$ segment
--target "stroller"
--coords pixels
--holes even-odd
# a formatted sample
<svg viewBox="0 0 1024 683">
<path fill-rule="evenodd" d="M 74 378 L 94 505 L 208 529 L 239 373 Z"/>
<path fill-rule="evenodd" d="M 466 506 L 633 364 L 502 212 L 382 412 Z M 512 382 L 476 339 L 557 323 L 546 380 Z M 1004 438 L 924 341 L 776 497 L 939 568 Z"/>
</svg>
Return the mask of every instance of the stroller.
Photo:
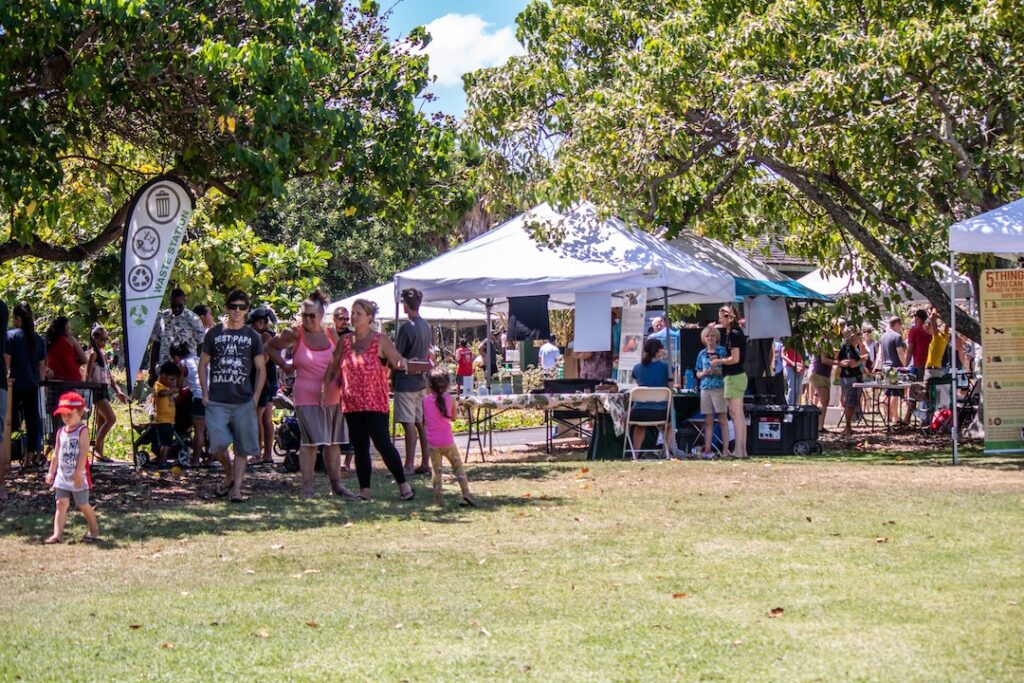
<svg viewBox="0 0 1024 683">
<path fill-rule="evenodd" d="M 293 404 L 291 398 L 284 394 L 278 394 L 274 399 L 274 407 L 287 413 L 281 420 L 275 429 L 273 449 L 275 454 L 283 458 L 282 466 L 285 472 L 293 473 L 299 471 L 299 451 L 301 443 L 301 435 Z M 316 471 L 324 472 L 323 453 L 323 448 L 319 447 L 315 467 Z"/>
<path fill-rule="evenodd" d="M 192 456 L 191 439 L 192 422 L 191 403 L 191 393 L 186 387 L 180 393 L 176 403 L 176 408 L 174 430 L 174 441 L 169 462 L 174 462 L 180 466 L 185 467 L 190 465 Z M 154 460 L 159 449 L 156 426 L 155 422 L 150 422 L 144 425 L 136 425 L 135 428 L 139 433 L 133 442 L 133 453 L 134 463 L 137 468 L 142 468 L 151 465 L 151 454 Z"/>
</svg>

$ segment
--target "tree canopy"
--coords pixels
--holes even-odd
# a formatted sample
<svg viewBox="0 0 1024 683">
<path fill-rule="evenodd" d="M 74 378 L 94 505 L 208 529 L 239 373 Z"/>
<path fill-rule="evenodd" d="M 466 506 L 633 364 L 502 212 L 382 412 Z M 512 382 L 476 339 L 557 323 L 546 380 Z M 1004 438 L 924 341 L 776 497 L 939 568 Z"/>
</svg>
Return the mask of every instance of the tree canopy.
<svg viewBox="0 0 1024 683">
<path fill-rule="evenodd" d="M 588 196 L 611 211 L 650 225 L 692 229 L 731 239 L 768 232 L 782 233 L 787 247 L 839 272 L 856 272 L 870 282 L 905 282 L 947 311 L 950 301 L 931 270 L 932 261 L 948 261 L 946 230 L 952 222 L 995 207 L 1019 195 L 1024 187 L 1024 138 L 1020 119 L 1024 93 L 1024 39 L 1015 2 L 922 0 L 899 3 L 859 0 L 754 2 L 738 0 L 557 0 L 531 3 L 518 18 L 518 37 L 528 51 L 503 65 L 466 76 L 469 126 L 516 169 L 549 168 L 543 190 L 562 204 Z M 976 320 L 967 319 L 960 328 L 976 340 L 980 334 Z"/>
<path fill-rule="evenodd" d="M 0 4 L 0 227 L 10 238 L 0 244 L 0 262 L 22 255 L 72 262 L 97 253 L 119 235 L 131 193 L 155 173 L 170 172 L 182 178 L 199 198 L 210 193 L 230 199 L 210 206 L 210 222 L 223 227 L 248 216 L 283 193 L 293 177 L 334 178 L 340 199 L 351 213 L 385 216 L 410 210 L 418 185 L 444 163 L 453 143 L 452 129 L 419 113 L 416 98 L 428 81 L 426 56 L 416 51 L 428 39 L 423 31 L 413 31 L 404 41 L 391 41 L 374 2 L 355 4 L 341 0 L 193 0 L 186 3 L 167 0 L 30 0 Z"/>
</svg>

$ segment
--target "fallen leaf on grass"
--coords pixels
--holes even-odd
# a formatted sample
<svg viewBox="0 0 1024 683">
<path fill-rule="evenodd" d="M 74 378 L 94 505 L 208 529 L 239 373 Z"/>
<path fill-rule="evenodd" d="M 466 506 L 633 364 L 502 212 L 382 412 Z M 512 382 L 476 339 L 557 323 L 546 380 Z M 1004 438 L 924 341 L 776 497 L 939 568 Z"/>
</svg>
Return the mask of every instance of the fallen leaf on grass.
<svg viewBox="0 0 1024 683">
<path fill-rule="evenodd" d="M 348 522 L 346 522 L 343 526 L 343 528 L 350 528 L 354 526 L 354 524 L 350 521 Z"/>
<path fill-rule="evenodd" d="M 481 627 L 482 625 L 480 621 L 475 619 L 469 621 L 469 625 L 472 627 Z"/>
<path fill-rule="evenodd" d="M 254 570 L 249 568 L 245 568 L 247 569 L 244 569 L 244 573 L 249 574 L 254 574 L 257 572 Z"/>
<path fill-rule="evenodd" d="M 573 517 L 573 521 L 578 523 L 582 521 L 581 520 L 579 517 Z"/>
<path fill-rule="evenodd" d="M 144 626 L 141 624 L 129 624 L 129 629 L 136 630 L 140 629 Z"/>
<path fill-rule="evenodd" d="M 585 466 L 580 469 L 581 473 L 588 473 L 590 468 Z"/>
<path fill-rule="evenodd" d="M 486 562 L 486 558 L 482 558 L 478 561 L 478 565 L 484 565 Z"/>
<path fill-rule="evenodd" d="M 743 644 L 744 641 L 739 639 L 737 639 L 732 641 L 732 644 L 737 646 Z"/>
<path fill-rule="evenodd" d="M 1011 600 L 1007 602 L 1007 606 L 1015 607 L 1019 607 L 1019 603 L 1020 602 Z"/>
<path fill-rule="evenodd" d="M 405 624 L 399 623 L 396 624 L 392 627 L 397 630 L 401 630 Z"/>
<path fill-rule="evenodd" d="M 173 649 L 176 647 L 175 643 L 171 642 L 164 642 L 159 646 L 163 649 Z"/>
<path fill-rule="evenodd" d="M 260 629 L 253 632 L 252 635 L 259 638 L 265 639 L 270 637 L 270 632 L 265 629 Z"/>
<path fill-rule="evenodd" d="M 191 593 L 188 591 L 181 591 L 180 594 L 182 596 L 187 596 Z"/>
<path fill-rule="evenodd" d="M 317 569 L 307 569 L 303 571 L 303 574 L 317 574 L 321 573 L 321 570 Z"/>
<path fill-rule="evenodd" d="M 808 516 L 805 518 L 808 523 L 812 522 L 812 518 L 809 516 Z"/>
<path fill-rule="evenodd" d="M 780 607 L 775 607 L 768 612 L 767 615 L 770 618 L 777 618 L 782 616 L 784 612 L 784 608 Z"/>
<path fill-rule="evenodd" d="M 314 621 L 308 621 L 304 623 L 307 626 L 315 629 L 320 628 L 320 624 L 318 622 Z"/>
<path fill-rule="evenodd" d="M 678 592 L 672 594 L 672 598 L 677 599 L 689 598 L 689 594 L 684 592 Z"/>
<path fill-rule="evenodd" d="M 878 544 L 885 543 L 889 541 L 888 537 L 881 536 L 874 538 L 874 542 Z"/>
<path fill-rule="evenodd" d="M 270 546 L 272 550 L 280 550 L 284 548 L 284 544 L 274 544 Z"/>
<path fill-rule="evenodd" d="M 376 552 L 375 555 L 377 559 L 381 559 L 382 557 L 382 553 L 380 552 Z"/>
<path fill-rule="evenodd" d="M 479 633 L 484 636 L 487 637 L 491 637 L 491 633 L 484 627 L 480 627 Z"/>
</svg>

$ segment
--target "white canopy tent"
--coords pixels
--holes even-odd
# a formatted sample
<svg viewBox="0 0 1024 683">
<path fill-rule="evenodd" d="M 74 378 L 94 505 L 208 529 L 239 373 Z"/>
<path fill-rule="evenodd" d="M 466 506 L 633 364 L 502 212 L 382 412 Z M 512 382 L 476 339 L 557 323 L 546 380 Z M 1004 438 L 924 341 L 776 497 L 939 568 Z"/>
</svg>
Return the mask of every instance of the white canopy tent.
<svg viewBox="0 0 1024 683">
<path fill-rule="evenodd" d="M 1024 255 L 1024 197 L 993 210 L 951 225 L 949 236 L 950 260 L 950 270 L 955 277 L 955 258 L 957 253 L 987 253 Z M 958 465 L 958 430 L 954 427 L 952 431 L 953 441 L 953 463 Z M 955 300 L 951 302 L 951 328 L 955 331 L 956 311 Z M 957 404 L 955 399 L 951 401 L 953 424 L 957 423 Z M 952 353 L 952 373 L 956 376 L 956 353 Z M 950 288 L 950 299 L 955 299 L 951 283 Z"/>
<path fill-rule="evenodd" d="M 393 283 L 386 283 L 365 291 L 351 295 L 340 300 L 331 303 L 326 310 L 328 315 L 332 314 L 335 309 L 341 306 L 351 310 L 352 305 L 356 299 L 369 299 L 378 305 L 378 317 L 382 319 L 388 319 L 392 317 L 396 309 L 397 296 L 395 287 Z M 479 324 L 485 321 L 485 313 L 480 306 L 476 306 L 474 311 L 458 307 L 444 307 L 425 304 L 420 308 L 420 315 L 429 322 L 471 322 Z M 403 309 L 398 306 L 399 320 L 407 319 Z"/>
<path fill-rule="evenodd" d="M 649 300 L 661 298 L 667 303 L 718 303 L 735 299 L 735 278 L 643 231 L 630 228 L 617 218 L 600 219 L 594 206 L 584 201 L 562 214 L 545 203 L 428 262 L 395 275 L 397 290 L 413 287 L 423 291 L 424 300 L 462 306 L 475 299 L 486 306 L 488 335 L 492 307 L 513 297 L 549 295 L 549 306 L 572 307 L 577 293 L 608 293 L 610 297 L 620 297 L 630 290 L 645 289 Z"/>
<path fill-rule="evenodd" d="M 659 298 L 667 291 L 670 303 L 718 303 L 735 299 L 734 279 L 694 257 L 679 251 L 663 240 L 641 230 L 633 230 L 617 219 L 600 220 L 593 206 L 583 202 L 563 215 L 545 203 L 430 261 L 395 275 L 397 289 L 412 287 L 422 290 L 425 301 L 461 304 L 474 299 L 495 304 L 513 297 L 549 294 L 552 306 L 571 306 L 577 292 L 609 292 L 615 295 L 630 289 L 648 289 L 652 298 Z"/>
</svg>

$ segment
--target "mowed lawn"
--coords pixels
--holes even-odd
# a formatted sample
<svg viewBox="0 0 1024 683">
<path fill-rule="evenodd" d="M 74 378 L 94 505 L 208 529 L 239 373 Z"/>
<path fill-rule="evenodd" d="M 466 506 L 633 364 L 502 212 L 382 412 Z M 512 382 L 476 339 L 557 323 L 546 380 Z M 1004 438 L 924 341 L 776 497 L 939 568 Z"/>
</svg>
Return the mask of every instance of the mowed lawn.
<svg viewBox="0 0 1024 683">
<path fill-rule="evenodd" d="M 447 481 L 448 507 L 442 512 L 429 506 L 429 482 L 419 477 L 415 503 L 401 503 L 383 471 L 375 477 L 376 501 L 357 505 L 325 497 L 304 502 L 286 492 L 256 495 L 244 506 L 206 498 L 188 506 L 99 512 L 106 545 L 40 546 L 51 520 L 49 514 L 0 512 L 0 680 L 411 680 L 763 680 L 1020 681 L 1024 676 L 1024 470 L 1014 464 L 947 466 L 754 459 L 746 462 L 505 462 L 470 465 L 469 472 L 481 509 L 458 508 L 453 481 Z M 66 538 L 80 538 L 84 525 L 75 512 Z"/>
</svg>

